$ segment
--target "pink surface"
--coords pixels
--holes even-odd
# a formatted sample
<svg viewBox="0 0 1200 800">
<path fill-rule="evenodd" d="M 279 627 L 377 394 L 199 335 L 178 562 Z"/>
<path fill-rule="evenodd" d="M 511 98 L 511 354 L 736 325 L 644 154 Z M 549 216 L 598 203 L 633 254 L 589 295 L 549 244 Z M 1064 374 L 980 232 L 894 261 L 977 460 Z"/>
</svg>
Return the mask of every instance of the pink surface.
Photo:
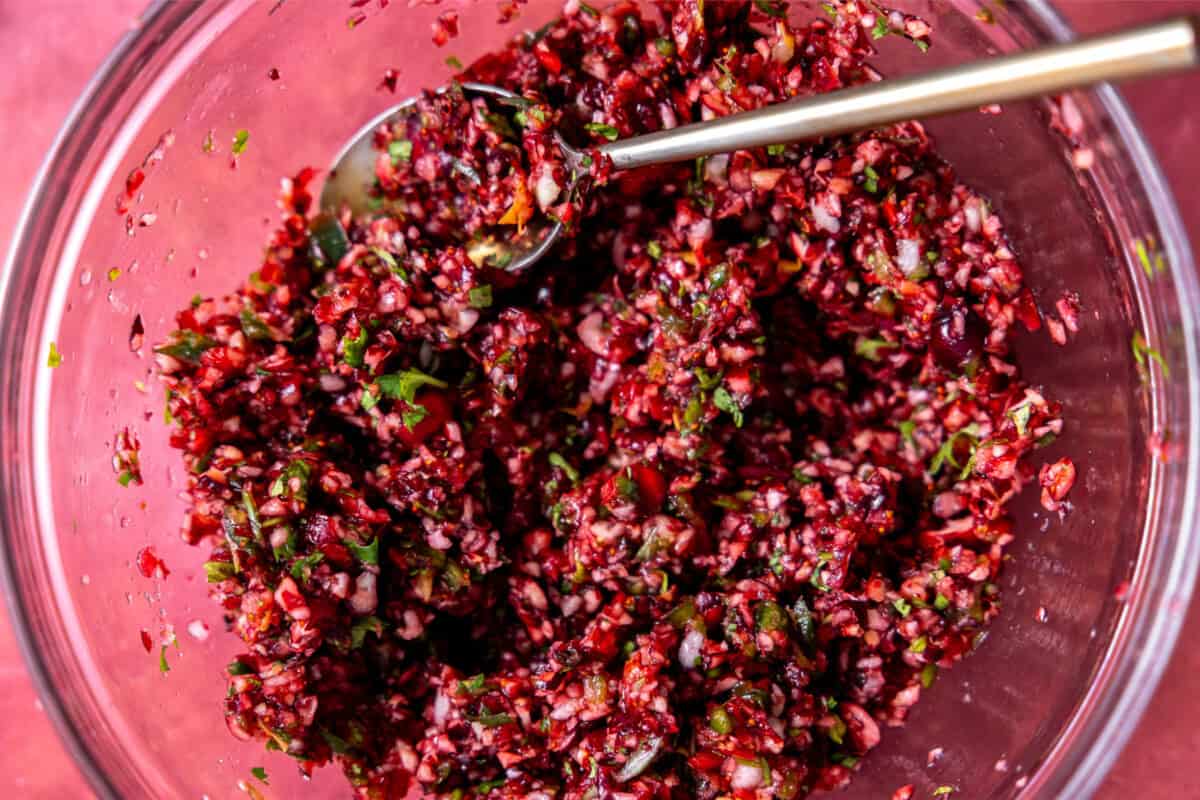
<svg viewBox="0 0 1200 800">
<path fill-rule="evenodd" d="M 10 0 L 0 0 L 0 147 L 0 185 L 9 191 L 0 194 L 0 247 L 6 248 L 24 197 L 41 158 L 79 92 L 116 41 L 132 24 L 143 0 L 40 0 L 36 5 Z M 1154 798 L 1200 797 L 1200 781 L 1190 763 L 1200 744 L 1200 727 L 1193 720 L 1195 699 L 1200 696 L 1200 642 L 1183 641 L 1154 700 L 1133 739 L 1098 796 Z M 0 797 L 43 798 L 80 798 L 90 794 L 40 708 L 6 617 L 0 619 L 0 716 Z M 1150 137 L 1183 211 L 1193 241 L 1200 242 L 1200 165 L 1193 152 L 1200 130 L 1200 114 L 1189 100 L 1200 95 L 1200 77 L 1191 76 L 1128 86 L 1125 94 Z M 1200 10 L 1197 0 L 1116 0 L 1085 2 L 1068 0 L 1059 5 L 1082 31 L 1098 30 L 1185 10 Z M 1190 622 L 1200 623 L 1200 603 L 1192 604 Z"/>
</svg>

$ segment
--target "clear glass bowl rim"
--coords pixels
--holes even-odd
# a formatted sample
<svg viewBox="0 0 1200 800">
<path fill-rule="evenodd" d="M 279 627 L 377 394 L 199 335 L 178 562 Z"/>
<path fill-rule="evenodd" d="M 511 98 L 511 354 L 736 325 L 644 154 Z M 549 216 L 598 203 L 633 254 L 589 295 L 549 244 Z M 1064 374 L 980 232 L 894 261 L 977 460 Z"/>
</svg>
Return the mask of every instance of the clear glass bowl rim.
<svg viewBox="0 0 1200 800">
<path fill-rule="evenodd" d="M 1154 576 L 1155 596 L 1129 605 L 1119 625 L 1116 638 L 1125 637 L 1120 652 L 1110 647 L 1089 690 L 1050 753 L 1032 771 L 1022 796 L 1086 798 L 1095 792 L 1135 729 L 1166 668 L 1180 633 L 1200 562 L 1200 538 L 1190 536 L 1200 492 L 1200 368 L 1196 334 L 1200 327 L 1200 284 L 1180 214 L 1160 168 L 1125 101 L 1111 85 L 1101 85 L 1091 94 L 1114 128 L 1116 140 L 1128 155 L 1149 199 L 1180 306 L 1188 380 L 1185 408 L 1189 424 L 1186 451 L 1187 472 L 1179 485 L 1183 508 L 1175 529 L 1164 531 L 1156 551 L 1139 554 L 1139 575 L 1148 561 L 1160 573 Z M 86 130 L 97 101 L 128 82 L 141 59 L 162 45 L 161 33 L 176 31 L 201 5 L 154 0 L 135 28 L 123 36 L 89 82 L 58 133 L 28 194 L 0 279 L 0 332 L 8 332 L 29 301 L 15 273 L 22 253 L 40 245 L 55 226 L 37 224 L 41 211 L 56 208 L 71 187 L 68 159 L 62 157 L 71 142 Z M 70 721 L 69 712 L 39 648 L 16 569 L 12 538 L 6 533 L 0 537 L 0 582 L 22 655 L 47 713 L 64 745 L 98 797 L 115 799 L 120 796 L 95 758 L 87 736 Z M 19 383 L 11 359 L 0 351 L 0 438 L 11 453 Z M 1048 0 L 1027 0 L 1021 10 L 1054 42 L 1075 38 L 1072 28 Z M 7 467 L 0 467 L 0 520 L 8 521 L 18 500 L 12 493 L 14 482 Z M 5 345 L 9 355 L 30 348 Z"/>
</svg>

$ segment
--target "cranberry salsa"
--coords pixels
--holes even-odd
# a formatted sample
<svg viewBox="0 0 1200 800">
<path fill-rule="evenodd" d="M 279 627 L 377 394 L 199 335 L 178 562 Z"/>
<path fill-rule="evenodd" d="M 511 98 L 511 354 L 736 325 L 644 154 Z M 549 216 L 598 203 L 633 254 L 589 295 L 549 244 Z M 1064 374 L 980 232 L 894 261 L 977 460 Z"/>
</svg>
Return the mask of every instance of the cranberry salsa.
<svg viewBox="0 0 1200 800">
<path fill-rule="evenodd" d="M 455 92 L 424 95 L 408 117 L 377 132 L 377 180 L 368 214 L 314 217 L 314 169 L 283 181 L 282 219 L 258 268 L 233 295 L 193 301 L 158 354 L 175 445 L 189 470 L 184 538 L 211 549 L 206 578 L 243 650 L 229 665 L 224 712 L 231 733 L 294 757 L 304 772 L 334 761 L 360 798 L 794 798 L 847 784 L 864 757 L 946 669 L 977 647 L 999 609 L 996 580 L 1014 533 L 1006 504 L 1037 474 L 1029 455 L 1063 428 L 1058 405 L 1022 381 L 1009 349 L 1009 331 L 1041 325 L 1020 267 L 987 200 L 959 182 L 916 121 L 845 137 L 746 151 L 622 175 L 595 158 L 593 192 L 573 197 L 552 131 L 584 147 L 881 78 L 865 61 L 884 34 L 928 47 L 927 24 L 862 0 L 830 4 L 830 15 L 793 26 L 782 3 L 676 1 L 644 16 L 632 2 L 598 9 L 570 0 L 561 19 L 470 65 L 459 78 L 501 85 L 526 99 L 500 107 Z M 481 243 L 540 214 L 565 221 L 569 237 L 532 271 L 514 275 Z M 1067 458 L 1041 471 L 1043 505 L 1064 511 L 1075 468 Z"/>
</svg>

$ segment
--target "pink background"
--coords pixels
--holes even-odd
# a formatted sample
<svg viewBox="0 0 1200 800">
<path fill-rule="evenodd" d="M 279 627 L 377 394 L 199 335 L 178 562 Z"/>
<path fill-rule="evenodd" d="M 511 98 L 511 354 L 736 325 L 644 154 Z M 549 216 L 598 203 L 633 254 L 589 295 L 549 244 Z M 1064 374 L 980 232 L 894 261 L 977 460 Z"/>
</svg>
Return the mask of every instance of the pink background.
<svg viewBox="0 0 1200 800">
<path fill-rule="evenodd" d="M 86 81 L 146 3 L 142 0 L 0 0 L 0 154 L 0 240 L 0 251 L 4 251 L 39 162 Z M 1200 775 L 1193 765 L 1200 743 L 1200 726 L 1193 717 L 1200 694 L 1200 640 L 1190 634 L 1200 623 L 1200 601 L 1193 603 L 1182 641 L 1153 702 L 1098 796 L 1102 798 L 1171 798 L 1200 797 Z M 41 710 L 6 617 L 0 616 L 0 763 L 0 797 L 39 798 L 82 798 L 91 795 Z M 1200 129 L 1200 75 L 1129 85 L 1124 92 L 1159 156 L 1183 212 L 1193 242 L 1200 242 L 1200 161 L 1195 153 Z M 1063 0 L 1058 4 L 1080 31 L 1096 31 L 1188 10 L 1200 13 L 1200 0 Z"/>
</svg>

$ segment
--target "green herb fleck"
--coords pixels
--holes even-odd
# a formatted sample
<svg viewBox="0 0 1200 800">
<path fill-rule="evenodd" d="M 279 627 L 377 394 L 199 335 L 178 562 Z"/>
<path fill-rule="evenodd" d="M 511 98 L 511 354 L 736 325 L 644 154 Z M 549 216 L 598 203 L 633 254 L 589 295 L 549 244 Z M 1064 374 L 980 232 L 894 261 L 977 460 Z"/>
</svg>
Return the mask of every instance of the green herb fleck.
<svg viewBox="0 0 1200 800">
<path fill-rule="evenodd" d="M 304 580 L 309 572 L 323 561 L 325 557 L 323 552 L 317 551 L 299 559 L 294 562 L 291 567 L 290 572 L 293 577 L 298 580 Z"/>
<path fill-rule="evenodd" d="M 777 604 L 771 601 L 763 601 L 758 608 L 755 616 L 757 628 L 766 631 L 784 630 L 787 624 L 787 616 L 782 608 Z"/>
<path fill-rule="evenodd" d="M 445 59 L 445 64 L 455 71 L 460 71 L 465 67 L 458 57 L 451 55 Z"/>
<path fill-rule="evenodd" d="M 351 748 L 348 742 L 329 731 L 321 727 L 319 731 L 322 737 L 330 747 L 333 752 L 340 755 L 348 752 Z"/>
<path fill-rule="evenodd" d="M 758 10 L 770 17 L 779 18 L 786 18 L 787 14 L 787 9 L 776 5 L 770 0 L 754 0 L 754 3 Z"/>
<path fill-rule="evenodd" d="M 411 159 L 413 148 L 412 142 L 407 140 L 393 140 L 388 145 L 388 153 L 394 165 L 401 161 L 407 161 Z"/>
<path fill-rule="evenodd" d="M 349 539 L 344 542 L 346 546 L 357 559 L 364 564 L 371 565 L 377 565 L 379 562 L 379 537 L 377 536 L 366 545 L 362 545 Z"/>
<path fill-rule="evenodd" d="M 548 460 L 551 465 L 561 469 L 574 484 L 578 483 L 580 476 L 578 470 L 571 465 L 563 456 L 556 452 L 551 452 L 548 457 Z"/>
<path fill-rule="evenodd" d="M 247 487 L 243 487 L 242 492 L 242 502 L 252 531 L 256 538 L 260 537 L 262 529 L 262 525 L 258 513 L 257 507 L 252 493 Z"/>
<path fill-rule="evenodd" d="M 57 347 L 55 342 L 51 341 L 49 345 L 49 352 L 47 360 L 47 366 L 50 368 L 58 368 L 62 363 L 62 356 Z"/>
<path fill-rule="evenodd" d="M 647 246 L 647 253 L 655 260 L 661 259 L 663 252 L 661 244 L 656 241 L 650 241 Z"/>
<path fill-rule="evenodd" d="M 972 424 L 950 435 L 935 454 L 930 463 L 930 474 L 935 475 L 940 472 L 945 463 L 950 463 L 953 467 L 962 469 L 973 465 L 974 452 L 978 444 L 975 432 L 977 427 Z M 967 437 L 971 447 L 971 457 L 966 464 L 960 464 L 955 457 L 954 450 L 959 437 Z"/>
<path fill-rule="evenodd" d="M 427 385 L 442 389 L 448 388 L 448 383 L 415 369 L 408 369 L 401 372 L 383 375 L 378 378 L 377 383 L 384 394 L 394 399 L 398 399 L 410 404 L 414 402 L 417 390 L 422 386 Z"/>
<path fill-rule="evenodd" d="M 204 567 L 208 583 L 219 583 L 233 577 L 236 573 L 235 565 L 229 562 L 217 561 L 209 561 L 204 563 Z"/>
<path fill-rule="evenodd" d="M 364 362 L 364 355 L 368 339 L 368 334 L 365 326 L 360 324 L 357 336 L 351 337 L 348 333 L 344 335 L 341 341 L 344 362 L 349 366 L 357 368 L 362 367 Z"/>
<path fill-rule="evenodd" d="M 242 676 L 254 674 L 253 668 L 241 661 L 236 661 L 236 660 L 227 665 L 227 672 L 232 676 Z"/>
<path fill-rule="evenodd" d="M 920 675 L 920 681 L 922 686 L 927 689 L 931 687 L 936 679 L 938 672 L 937 665 L 930 663 L 924 666 Z"/>
<path fill-rule="evenodd" d="M 269 496 L 274 497 L 279 497 L 291 491 L 291 484 L 293 479 L 298 479 L 299 485 L 294 494 L 295 498 L 303 502 L 307 500 L 307 493 L 308 485 L 311 475 L 311 468 L 307 461 L 298 459 L 290 462 L 285 469 L 272 483 L 269 489 Z"/>
<path fill-rule="evenodd" d="M 933 793 L 934 797 L 950 795 L 956 791 L 954 787 L 947 785 L 942 785 L 935 789 Z"/>
<path fill-rule="evenodd" d="M 264 784 L 269 785 L 268 775 L 264 767 L 258 766 L 260 767 L 253 767 L 250 771 L 253 776 Z"/>
<path fill-rule="evenodd" d="M 401 416 L 404 427 L 411 431 L 425 419 L 429 415 L 427 410 L 423 405 L 415 404 L 402 412 Z"/>
<path fill-rule="evenodd" d="M 869 165 L 864 168 L 864 179 L 863 186 L 866 191 L 873 194 L 877 192 L 879 187 L 878 184 L 879 174 Z"/>
<path fill-rule="evenodd" d="M 905 599 L 901 597 L 893 601 L 893 605 L 897 612 L 906 617 L 911 613 L 912 605 Z"/>
<path fill-rule="evenodd" d="M 934 607 L 939 611 L 947 609 L 950 604 L 950 599 L 940 593 L 935 596 Z"/>
<path fill-rule="evenodd" d="M 1148 359 L 1158 363 L 1164 378 L 1169 378 L 1170 374 L 1168 365 L 1159 351 L 1149 346 L 1141 331 L 1134 333 L 1131 343 L 1132 353 L 1139 367 L 1145 368 L 1148 364 Z"/>
<path fill-rule="evenodd" d="M 498 727 L 512 723 L 516 720 L 509 714 L 503 712 L 495 713 L 486 710 L 477 716 L 472 717 L 468 716 L 469 721 L 475 722 L 485 727 Z"/>
<path fill-rule="evenodd" d="M 160 650 L 159 668 L 161 673 L 165 674 L 170 672 L 171 668 L 166 659 L 167 646 L 163 645 Z"/>
<path fill-rule="evenodd" d="M 478 696 L 484 693 L 486 689 L 486 679 L 484 674 L 480 673 L 468 678 L 460 679 L 458 689 L 458 694 L 466 694 L 472 696 Z"/>
<path fill-rule="evenodd" d="M 1007 412 L 1006 416 L 1012 420 L 1019 436 L 1025 436 L 1027 431 L 1032 412 L 1032 404 L 1027 399 L 1012 408 Z"/>
<path fill-rule="evenodd" d="M 848 729 L 846 723 L 840 718 L 835 717 L 835 721 L 828 731 L 828 735 L 831 741 L 839 745 L 843 744 L 845 735 Z"/>
<path fill-rule="evenodd" d="M 668 58 L 674 55 L 676 51 L 674 43 L 669 39 L 665 37 L 661 37 L 655 40 L 655 44 L 656 48 L 661 55 Z"/>
<path fill-rule="evenodd" d="M 882 13 L 877 12 L 874 26 L 872 30 L 872 37 L 876 40 L 884 38 L 892 32 L 890 26 L 887 15 Z"/>
<path fill-rule="evenodd" d="M 818 563 L 814 566 L 812 574 L 810 578 L 810 583 L 821 592 L 829 592 L 831 588 L 825 581 L 822 572 L 826 564 L 833 560 L 834 554 L 830 552 L 824 551 L 818 554 Z"/>
<path fill-rule="evenodd" d="M 915 45 L 922 53 L 927 52 L 930 46 L 928 42 L 921 40 L 913 40 Z"/>
<path fill-rule="evenodd" d="M 357 650 L 362 646 L 368 633 L 375 633 L 377 636 L 382 637 L 383 631 L 383 624 L 379 619 L 374 616 L 369 616 L 355 622 L 351 629 L 351 648 Z"/>
<path fill-rule="evenodd" d="M 908 443 L 915 445 L 914 435 L 916 424 L 912 419 L 900 421 L 897 426 L 899 432 L 903 440 Z"/>
<path fill-rule="evenodd" d="M 881 360 L 881 351 L 886 350 L 895 349 L 899 347 L 898 343 L 888 341 L 881 338 L 869 338 L 860 336 L 855 343 L 855 354 L 868 360 L 873 362 L 877 362 Z"/>
<path fill-rule="evenodd" d="M 232 153 L 236 158 L 244 153 L 248 144 L 249 132 L 245 129 L 239 129 L 235 134 L 231 150 Z"/>
<path fill-rule="evenodd" d="M 733 730 L 734 724 L 732 717 L 723 707 L 717 706 L 711 712 L 708 720 L 710 728 L 715 732 L 721 735 L 729 734 Z"/>
<path fill-rule="evenodd" d="M 239 314 L 239 320 L 243 332 L 249 339 L 257 341 L 267 341 L 272 338 L 270 327 L 247 305 L 242 308 Z"/>
<path fill-rule="evenodd" d="M 587 131 L 601 136 L 609 141 L 615 141 L 619 136 L 619 131 L 614 127 L 608 124 L 595 122 L 589 123 L 584 126 Z"/>
<path fill-rule="evenodd" d="M 493 303 L 493 293 L 492 286 L 484 284 L 470 289 L 468 293 L 470 305 L 476 309 L 481 309 L 490 307 Z"/>
<path fill-rule="evenodd" d="M 922 635 L 911 642 L 908 649 L 915 654 L 921 654 L 927 649 L 928 641 L 926 636 Z"/>
<path fill-rule="evenodd" d="M 743 426 L 744 420 L 743 411 L 734 398 L 722 385 L 715 390 L 713 397 L 714 404 L 717 408 L 730 414 L 733 419 L 735 426 L 739 428 Z"/>
<path fill-rule="evenodd" d="M 202 353 L 211 348 L 216 346 L 216 342 L 205 336 L 189 329 L 176 331 L 172 336 L 173 341 L 168 344 L 155 348 L 155 352 L 173 357 L 178 360 L 193 364 L 198 363 Z"/>
</svg>

